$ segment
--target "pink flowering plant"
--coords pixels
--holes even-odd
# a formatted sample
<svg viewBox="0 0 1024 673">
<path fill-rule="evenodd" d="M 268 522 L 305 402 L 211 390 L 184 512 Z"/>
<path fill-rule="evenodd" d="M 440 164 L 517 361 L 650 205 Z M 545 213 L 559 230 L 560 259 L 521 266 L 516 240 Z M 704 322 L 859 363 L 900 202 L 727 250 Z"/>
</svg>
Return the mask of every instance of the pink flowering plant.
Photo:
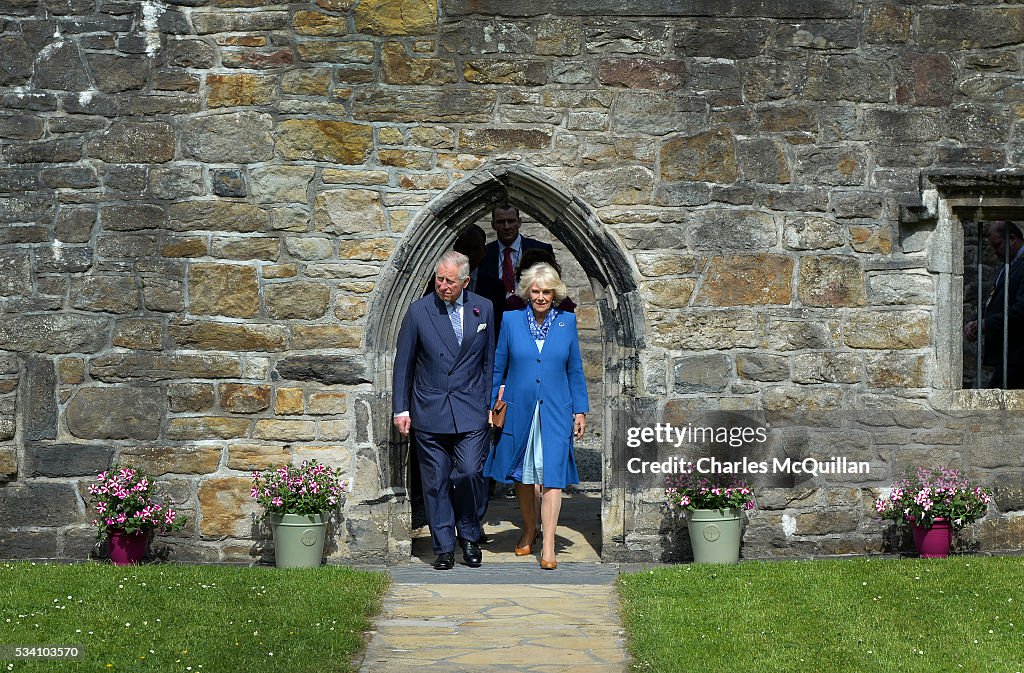
<svg viewBox="0 0 1024 673">
<path fill-rule="evenodd" d="M 130 534 L 153 531 L 164 533 L 181 529 L 187 521 L 157 494 L 153 479 L 132 465 L 115 464 L 111 469 L 98 475 L 95 483 L 89 485 L 88 492 L 92 497 L 96 518 L 92 522 L 98 529 L 97 537 L 101 540 L 107 539 L 112 531 L 120 530 Z"/>
<path fill-rule="evenodd" d="M 342 480 L 338 469 L 326 466 L 314 459 L 310 459 L 302 462 L 298 467 L 291 464 L 285 467 L 253 473 L 253 482 L 251 494 L 264 509 L 264 515 L 298 514 L 309 515 L 328 512 L 336 508 L 348 490 L 348 480 Z"/>
<path fill-rule="evenodd" d="M 993 497 L 988 489 L 972 484 L 956 469 L 934 468 L 919 468 L 913 476 L 895 482 L 888 496 L 876 499 L 875 510 L 884 519 L 891 519 L 899 526 L 905 524 L 915 524 L 929 529 L 937 519 L 948 519 L 954 528 L 961 528 L 985 516 Z"/>
<path fill-rule="evenodd" d="M 727 481 L 703 477 L 695 479 L 692 475 L 683 474 L 666 477 L 665 487 L 666 505 L 673 511 L 681 511 L 702 509 L 713 510 L 723 510 L 737 508 L 746 510 L 753 509 L 755 505 L 753 491 L 742 479 Z"/>
</svg>

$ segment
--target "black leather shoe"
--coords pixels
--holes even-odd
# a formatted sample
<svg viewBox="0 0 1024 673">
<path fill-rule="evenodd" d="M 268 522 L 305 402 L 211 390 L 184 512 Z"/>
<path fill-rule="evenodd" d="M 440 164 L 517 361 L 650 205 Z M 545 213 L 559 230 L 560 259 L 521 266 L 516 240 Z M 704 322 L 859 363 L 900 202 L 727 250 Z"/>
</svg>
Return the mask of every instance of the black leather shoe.
<svg viewBox="0 0 1024 673">
<path fill-rule="evenodd" d="M 494 542 L 494 537 L 483 534 L 476 542 L 480 545 L 489 544 Z"/>
<path fill-rule="evenodd" d="M 439 554 L 432 567 L 437 570 L 448 570 L 453 568 L 455 563 L 454 556 L 454 552 L 447 552 Z"/>
<path fill-rule="evenodd" d="M 467 541 L 460 541 L 462 547 L 464 562 L 470 567 L 480 567 L 482 560 L 482 554 L 480 548 L 476 542 L 465 540 Z"/>
</svg>

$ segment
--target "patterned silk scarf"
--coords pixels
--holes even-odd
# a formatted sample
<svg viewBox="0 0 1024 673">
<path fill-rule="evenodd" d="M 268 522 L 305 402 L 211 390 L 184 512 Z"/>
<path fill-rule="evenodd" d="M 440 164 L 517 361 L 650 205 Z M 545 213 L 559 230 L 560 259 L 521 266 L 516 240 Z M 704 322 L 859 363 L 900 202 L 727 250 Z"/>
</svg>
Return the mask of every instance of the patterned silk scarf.
<svg viewBox="0 0 1024 673">
<path fill-rule="evenodd" d="M 527 311 L 529 329 L 534 340 L 546 340 L 549 329 L 553 322 L 556 311 L 554 308 L 550 309 L 542 324 L 538 325 L 535 319 L 533 310 L 530 307 Z"/>
</svg>

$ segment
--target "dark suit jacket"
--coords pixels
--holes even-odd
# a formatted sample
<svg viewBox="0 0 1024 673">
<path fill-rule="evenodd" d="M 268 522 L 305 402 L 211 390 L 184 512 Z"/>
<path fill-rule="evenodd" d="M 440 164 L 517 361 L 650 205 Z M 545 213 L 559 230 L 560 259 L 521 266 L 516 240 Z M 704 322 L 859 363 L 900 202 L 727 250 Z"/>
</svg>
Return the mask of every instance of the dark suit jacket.
<svg viewBox="0 0 1024 673">
<path fill-rule="evenodd" d="M 393 409 L 395 413 L 409 411 L 413 428 L 420 431 L 438 433 L 460 433 L 487 427 L 488 394 L 493 368 L 494 346 L 494 313 L 489 300 L 464 290 L 463 341 L 459 347 L 444 303 L 434 294 L 415 301 L 406 313 L 399 333 L 393 379 Z"/>
<path fill-rule="evenodd" d="M 1002 364 L 1003 332 L 1004 312 L 1003 308 L 1004 294 L 1008 289 L 1009 296 L 1008 315 L 1009 332 L 1008 371 L 1012 375 L 1021 372 L 1024 365 L 1024 290 L 1021 286 L 1024 279 L 1024 257 L 1017 257 L 1010 265 L 1008 282 L 1005 276 L 998 279 L 985 306 L 984 317 L 984 364 L 1001 368 Z"/>
<path fill-rule="evenodd" d="M 477 282 L 477 293 L 486 297 L 492 302 L 497 318 L 497 326 L 500 327 L 501 317 L 506 309 L 504 286 L 499 276 L 499 241 L 493 241 L 485 246 L 485 256 L 479 268 Z M 522 236 L 521 254 L 531 248 L 538 248 L 545 249 L 553 254 L 553 247 L 548 243 Z M 494 335 L 498 334 L 497 328 Z"/>
</svg>

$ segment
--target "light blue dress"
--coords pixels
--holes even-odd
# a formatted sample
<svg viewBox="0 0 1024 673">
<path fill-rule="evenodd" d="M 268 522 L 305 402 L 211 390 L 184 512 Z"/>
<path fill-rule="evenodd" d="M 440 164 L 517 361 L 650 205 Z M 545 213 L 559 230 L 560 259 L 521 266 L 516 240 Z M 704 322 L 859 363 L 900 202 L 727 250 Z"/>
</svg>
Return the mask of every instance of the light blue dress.
<svg viewBox="0 0 1024 673">
<path fill-rule="evenodd" d="M 543 447 L 541 426 L 540 403 L 534 406 L 534 414 L 527 443 L 527 445 L 520 477 L 517 481 L 526 484 L 543 484 Z M 536 340 L 538 351 L 543 352 L 544 340 Z"/>
</svg>

